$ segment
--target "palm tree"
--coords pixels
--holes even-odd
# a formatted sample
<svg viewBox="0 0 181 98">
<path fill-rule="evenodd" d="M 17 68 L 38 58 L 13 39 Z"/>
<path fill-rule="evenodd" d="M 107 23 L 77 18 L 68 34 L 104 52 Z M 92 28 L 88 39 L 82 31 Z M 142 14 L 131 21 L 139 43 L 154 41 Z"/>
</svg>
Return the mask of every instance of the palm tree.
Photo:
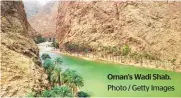
<svg viewBox="0 0 181 98">
<path fill-rule="evenodd" d="M 46 59 L 43 64 L 43 66 L 47 73 L 49 71 L 47 70 L 51 70 L 49 69 L 54 66 L 54 65 L 51 59 Z"/>
<path fill-rule="evenodd" d="M 71 83 L 71 87 L 73 88 L 73 92 L 75 92 L 75 94 L 78 90 L 76 89 L 84 86 L 83 79 L 82 77 L 77 74 L 72 78 L 73 80 Z"/>
<path fill-rule="evenodd" d="M 82 91 L 78 91 L 80 92 L 76 92 L 78 93 L 76 94 L 78 98 L 86 97 L 90 97 L 91 96 L 87 93 Z"/>
<path fill-rule="evenodd" d="M 124 56 L 126 56 L 131 52 L 131 48 L 127 45 L 124 45 L 122 49 L 122 52 Z"/>
<path fill-rule="evenodd" d="M 44 53 L 43 53 L 41 57 L 42 59 L 43 60 L 50 59 L 52 58 L 48 55 L 50 54 Z"/>
<path fill-rule="evenodd" d="M 70 88 L 66 86 L 56 86 L 52 89 L 53 91 L 56 95 L 56 97 L 73 97 L 73 94 Z"/>
<path fill-rule="evenodd" d="M 44 90 L 39 97 L 73 97 L 73 94 L 70 88 L 66 86 L 55 86 L 53 89 L 49 90 Z"/>
<path fill-rule="evenodd" d="M 173 71 L 175 71 L 175 68 L 176 64 L 175 63 L 176 59 L 175 58 L 171 60 L 171 62 L 173 66 Z"/>
<path fill-rule="evenodd" d="M 136 63 L 139 63 L 140 58 L 140 54 L 136 52 L 135 53 L 135 57 Z"/>
<path fill-rule="evenodd" d="M 142 54 L 143 58 L 144 59 L 146 59 L 142 61 L 146 61 L 145 62 L 148 67 L 148 62 L 147 61 L 149 57 L 149 54 L 148 53 L 144 51 Z"/>
<path fill-rule="evenodd" d="M 143 66 L 143 55 L 141 54 L 139 54 L 140 62 L 141 66 Z"/>
<path fill-rule="evenodd" d="M 77 88 L 84 86 L 83 79 L 83 78 L 76 73 L 76 71 L 68 69 L 64 72 L 63 77 L 63 79 L 62 79 L 65 84 L 72 88 L 72 90 L 75 94 L 77 92 Z"/>
<path fill-rule="evenodd" d="M 128 55 L 131 51 L 131 47 L 130 49 L 129 45 L 124 45 L 122 49 L 122 55 L 126 57 L 126 60 Z"/>
<path fill-rule="evenodd" d="M 51 73 L 50 81 L 53 83 L 53 87 L 54 85 L 54 83 L 59 83 L 57 84 L 61 85 L 61 82 L 62 70 L 60 66 L 56 65 L 54 68 L 54 69 Z"/>
<path fill-rule="evenodd" d="M 117 56 L 117 51 L 118 51 L 116 47 L 114 46 L 112 49 L 113 53 L 112 51 L 113 57 L 113 61 L 115 61 L 114 57 Z"/>
<path fill-rule="evenodd" d="M 122 54 L 121 48 L 118 48 L 118 50 L 119 60 L 117 61 L 120 61 L 120 59 L 122 64 Z M 121 55 L 121 60 L 120 58 Z"/>
<path fill-rule="evenodd" d="M 53 61 L 50 59 L 46 59 L 44 63 L 43 62 L 43 67 L 44 67 L 48 75 L 48 79 L 54 84 L 51 85 L 54 85 L 55 81 L 57 84 L 58 82 L 60 86 L 61 83 L 60 82 L 61 73 L 62 71 L 60 67 L 60 66 L 62 63 L 62 62 L 58 56 L 57 59 L 56 57 L 54 61 Z"/>
<path fill-rule="evenodd" d="M 61 65 L 62 63 L 62 61 L 60 57 L 56 57 L 54 61 L 55 65 Z"/>
<path fill-rule="evenodd" d="M 51 73 L 50 77 L 51 75 L 50 80 L 53 84 L 54 87 L 54 83 L 59 83 L 60 86 L 61 84 L 60 78 L 61 79 L 60 77 L 62 76 L 62 70 L 60 66 L 62 63 L 61 58 L 60 57 L 56 57 L 54 61 L 54 65 L 53 70 L 51 69 L 50 73 Z"/>
<path fill-rule="evenodd" d="M 46 90 L 42 91 L 40 98 L 41 97 L 56 97 L 56 94 L 52 91 L 54 90 Z"/>
</svg>

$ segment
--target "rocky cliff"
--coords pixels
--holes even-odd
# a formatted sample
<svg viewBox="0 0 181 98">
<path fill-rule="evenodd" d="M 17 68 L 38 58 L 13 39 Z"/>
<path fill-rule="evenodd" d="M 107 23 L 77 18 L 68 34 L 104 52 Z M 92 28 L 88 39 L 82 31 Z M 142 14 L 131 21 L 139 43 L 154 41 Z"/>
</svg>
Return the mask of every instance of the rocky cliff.
<svg viewBox="0 0 181 98">
<path fill-rule="evenodd" d="M 121 55 L 125 56 L 123 48 L 126 46 L 129 53 L 128 56 L 131 58 L 137 59 L 139 58 L 138 62 L 142 62 L 143 59 L 155 60 L 161 62 L 167 62 L 164 67 L 171 66 L 167 63 L 169 62 L 173 65 L 178 65 L 175 69 L 180 69 L 181 63 L 181 2 L 154 2 L 150 1 L 136 2 L 128 1 L 124 2 L 102 1 L 81 2 L 69 1 L 62 1 L 59 5 L 58 11 L 57 32 L 58 37 L 60 42 L 60 46 L 64 48 L 62 50 L 70 52 L 86 53 L 90 53 L 95 55 L 101 57 L 108 55 L 117 56 Z M 161 63 L 156 65 L 162 65 Z"/>
<path fill-rule="evenodd" d="M 31 31 L 28 31 L 29 26 L 24 9 L 23 3 L 20 1 L 1 1 L 1 57 L 1 85 L 1 94 L 0 92 L 1 97 L 8 96 L 8 97 L 15 96 L 24 96 L 29 93 L 33 91 L 39 91 L 42 89 L 44 89 L 47 83 L 46 78 L 47 80 L 47 76 L 41 66 L 41 63 L 39 57 L 39 52 L 38 48 L 34 42 L 30 37 Z M 30 32 L 30 34 L 27 33 Z"/>
<path fill-rule="evenodd" d="M 32 26 L 36 31 L 40 33 L 44 36 L 47 37 L 47 36 L 49 37 L 53 37 L 55 36 L 56 28 L 56 20 L 58 5 L 58 1 L 48 1 L 50 2 L 46 2 L 48 3 L 44 5 L 39 11 L 39 12 L 30 18 L 29 17 L 29 21 Z"/>
</svg>

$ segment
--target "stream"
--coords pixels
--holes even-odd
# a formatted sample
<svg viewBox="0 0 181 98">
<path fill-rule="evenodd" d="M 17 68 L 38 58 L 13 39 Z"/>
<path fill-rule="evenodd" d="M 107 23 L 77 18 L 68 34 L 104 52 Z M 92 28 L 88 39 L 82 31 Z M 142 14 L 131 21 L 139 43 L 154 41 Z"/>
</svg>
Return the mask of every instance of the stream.
<svg viewBox="0 0 181 98">
<path fill-rule="evenodd" d="M 80 88 L 82 90 L 90 94 L 91 96 L 96 97 L 111 97 L 122 96 L 127 97 L 125 96 L 132 97 L 162 97 L 167 96 L 167 97 L 171 96 L 180 97 L 181 95 L 181 73 L 172 72 L 160 70 L 143 68 L 136 67 L 128 65 L 125 65 L 110 63 L 102 61 L 90 61 L 83 59 L 75 57 L 59 54 L 61 53 L 56 53 L 51 51 L 53 48 L 46 46 L 51 43 L 47 42 L 44 42 L 46 43 L 37 44 L 40 50 L 40 56 L 44 53 L 48 53 L 51 57 L 52 58 L 59 56 L 62 60 L 63 61 L 62 66 L 63 70 L 69 68 L 77 71 L 78 74 L 83 77 L 84 81 L 84 87 Z M 134 80 L 136 79 L 130 80 L 110 80 L 107 78 L 108 74 L 119 75 L 123 75 L 132 74 L 130 75 L 139 74 L 143 74 L 145 75 L 150 74 L 154 74 L 165 75 L 166 74 L 170 76 L 171 80 Z M 118 89 L 122 89 L 121 85 L 129 87 L 129 85 L 133 85 L 142 86 L 144 85 L 149 86 L 153 85 L 156 86 L 172 86 L 174 87 L 173 91 L 166 91 L 168 92 L 160 91 L 153 91 L 149 90 L 148 92 L 146 91 L 140 91 L 138 90 L 143 90 L 143 88 L 137 89 L 137 91 L 133 91 L 133 88 L 128 91 L 108 91 L 108 85 L 112 85 L 121 87 Z M 163 89 L 166 90 L 166 89 L 167 88 Z"/>
</svg>

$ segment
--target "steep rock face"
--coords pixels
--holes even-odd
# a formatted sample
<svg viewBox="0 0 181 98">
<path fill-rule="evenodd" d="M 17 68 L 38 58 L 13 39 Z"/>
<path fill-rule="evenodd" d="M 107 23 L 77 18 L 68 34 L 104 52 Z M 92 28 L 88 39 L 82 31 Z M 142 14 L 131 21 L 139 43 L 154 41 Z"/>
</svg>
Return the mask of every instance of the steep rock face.
<svg viewBox="0 0 181 98">
<path fill-rule="evenodd" d="M 1 93 L 1 97 L 8 96 L 24 96 L 28 93 L 32 91 L 39 91 L 45 87 L 48 82 L 45 80 L 47 80 L 47 76 L 41 66 L 41 63 L 39 57 L 39 52 L 38 48 L 28 33 L 28 27 L 29 25 L 27 21 L 26 16 L 24 9 L 23 3 L 20 1 L 2 1 L 1 4 L 1 24 L 2 22 L 1 28 L 2 32 L 1 33 L 1 39 L 2 37 L 1 44 Z"/>
<path fill-rule="evenodd" d="M 44 36 L 47 37 L 47 36 L 52 37 L 56 36 L 55 35 L 56 29 L 56 20 L 58 5 L 58 1 L 48 1 L 50 2 L 46 2 L 48 3 L 42 7 L 37 14 L 30 18 L 29 21 L 32 26 L 36 31 L 40 33 Z"/>
<path fill-rule="evenodd" d="M 154 58 L 159 58 L 163 60 L 167 60 L 171 61 L 176 58 L 177 65 L 181 64 L 181 20 L 181 2 L 153 2 L 149 1 L 145 2 L 122 2 L 100 1 L 84 2 L 62 1 L 59 5 L 58 13 L 57 32 L 58 37 L 60 41 L 60 46 L 64 47 L 63 50 L 66 50 L 66 45 L 68 44 L 81 45 L 94 48 L 96 56 L 100 53 L 104 54 L 108 54 L 110 52 L 105 51 L 104 47 L 114 47 L 121 48 L 124 44 L 129 45 L 132 51 L 141 52 L 148 52 L 156 57 Z"/>
<path fill-rule="evenodd" d="M 32 27 L 28 22 L 28 33 L 31 38 L 36 39 L 37 36 L 42 35 L 38 32 L 33 28 Z"/>
</svg>

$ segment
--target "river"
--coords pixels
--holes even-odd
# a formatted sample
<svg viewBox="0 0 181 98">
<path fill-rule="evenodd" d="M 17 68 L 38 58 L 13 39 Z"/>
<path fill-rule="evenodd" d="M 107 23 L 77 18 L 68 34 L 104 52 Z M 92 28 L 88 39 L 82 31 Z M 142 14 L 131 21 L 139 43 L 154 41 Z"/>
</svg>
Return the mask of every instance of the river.
<svg viewBox="0 0 181 98">
<path fill-rule="evenodd" d="M 181 73 L 172 72 L 160 70 L 143 68 L 136 67 L 127 65 L 123 65 L 111 63 L 100 61 L 90 61 L 83 59 L 75 57 L 59 54 L 61 53 L 57 53 L 50 51 L 53 49 L 50 47 L 46 47 L 47 44 L 50 44 L 48 43 L 43 43 L 38 45 L 40 50 L 40 55 L 43 53 L 47 53 L 52 57 L 50 58 L 54 58 L 58 56 L 62 59 L 63 62 L 62 67 L 64 70 L 68 68 L 76 70 L 83 78 L 84 80 L 84 87 L 80 88 L 82 90 L 88 92 L 91 96 L 98 97 L 114 97 L 118 96 L 141 97 L 166 97 L 173 96 L 177 97 L 177 96 L 181 97 Z M 130 80 L 110 80 L 107 78 L 108 74 L 123 75 L 132 74 L 130 75 L 139 74 L 157 74 L 164 75 L 166 74 L 170 76 L 171 80 L 134 80 L 136 79 Z M 169 91 L 165 92 L 161 91 L 153 91 L 149 90 L 148 92 L 144 91 L 143 87 L 138 90 L 143 90 L 141 91 L 133 91 L 131 88 L 130 91 L 108 91 L 108 85 L 112 85 L 119 86 L 123 85 L 129 87 L 129 85 L 138 85 L 134 87 L 141 86 L 145 86 L 143 85 L 150 86 L 152 85 L 157 86 L 174 86 L 174 87 L 173 91 Z"/>
</svg>

